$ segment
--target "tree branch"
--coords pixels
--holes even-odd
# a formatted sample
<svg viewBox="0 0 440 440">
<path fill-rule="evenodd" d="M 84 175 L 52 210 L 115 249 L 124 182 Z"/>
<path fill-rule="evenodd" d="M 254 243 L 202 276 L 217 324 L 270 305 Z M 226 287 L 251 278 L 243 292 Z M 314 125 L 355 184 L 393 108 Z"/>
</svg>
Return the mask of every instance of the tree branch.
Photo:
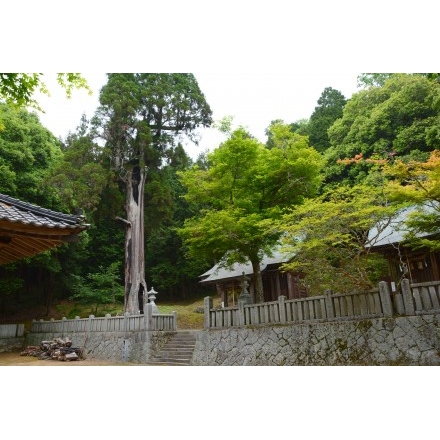
<svg viewBox="0 0 440 440">
<path fill-rule="evenodd" d="M 131 222 L 118 216 L 116 216 L 115 219 L 124 223 L 128 226 L 131 227 Z"/>
</svg>

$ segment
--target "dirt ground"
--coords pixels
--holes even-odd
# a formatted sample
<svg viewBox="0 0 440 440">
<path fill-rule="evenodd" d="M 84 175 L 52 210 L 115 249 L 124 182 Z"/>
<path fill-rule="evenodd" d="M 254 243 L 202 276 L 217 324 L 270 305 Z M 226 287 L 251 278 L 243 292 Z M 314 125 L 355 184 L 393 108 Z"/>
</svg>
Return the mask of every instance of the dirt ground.
<svg viewBox="0 0 440 440">
<path fill-rule="evenodd" d="M 39 360 L 37 357 L 31 356 L 21 356 L 19 352 L 8 352 L 6 353 L 0 353 L 0 366 L 139 366 L 139 364 L 134 364 L 126 362 L 122 362 L 118 363 L 101 361 L 89 359 L 83 359 L 72 361 L 43 360 Z"/>
</svg>

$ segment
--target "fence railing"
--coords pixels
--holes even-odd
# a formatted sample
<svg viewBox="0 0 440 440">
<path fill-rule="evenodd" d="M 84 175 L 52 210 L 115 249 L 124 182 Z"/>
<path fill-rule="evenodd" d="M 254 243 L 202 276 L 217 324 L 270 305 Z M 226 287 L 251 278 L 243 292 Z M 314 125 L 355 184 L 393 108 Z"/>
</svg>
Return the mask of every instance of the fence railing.
<svg viewBox="0 0 440 440">
<path fill-rule="evenodd" d="M 104 317 L 96 317 L 91 315 L 87 318 L 79 318 L 71 319 L 63 318 L 62 320 L 38 321 L 33 321 L 31 325 L 31 333 L 58 333 L 95 332 L 118 332 L 141 331 L 173 331 L 177 330 L 177 319 L 176 312 L 169 314 L 153 314 L 151 304 L 147 304 L 144 314 L 133 315 L 125 314 L 122 316 L 112 316 L 108 314 Z"/>
<path fill-rule="evenodd" d="M 4 324 L 0 325 L 0 339 L 23 337 L 24 335 L 24 324 Z"/>
<path fill-rule="evenodd" d="M 395 314 L 415 315 L 430 312 L 440 312 L 440 282 L 435 282 L 410 285 L 408 280 L 402 280 L 401 289 L 394 297 L 390 294 L 387 282 L 380 282 L 378 288 L 369 291 L 339 294 L 335 294 L 331 291 L 326 291 L 325 295 L 292 300 L 287 300 L 285 296 L 280 296 L 277 301 L 255 304 L 245 304 L 239 302 L 238 306 L 218 309 L 213 309 L 213 303 L 210 297 L 205 297 L 204 308 L 204 328 L 223 328 L 239 326 L 296 323 L 300 323 L 321 320 L 337 320 L 380 317 L 389 317 Z"/>
<path fill-rule="evenodd" d="M 427 313 L 440 310 L 440 281 L 433 282 L 417 283 L 409 285 L 409 283 L 402 283 L 401 291 L 397 293 L 395 298 L 396 302 L 396 313 L 401 314 L 414 315 Z"/>
</svg>

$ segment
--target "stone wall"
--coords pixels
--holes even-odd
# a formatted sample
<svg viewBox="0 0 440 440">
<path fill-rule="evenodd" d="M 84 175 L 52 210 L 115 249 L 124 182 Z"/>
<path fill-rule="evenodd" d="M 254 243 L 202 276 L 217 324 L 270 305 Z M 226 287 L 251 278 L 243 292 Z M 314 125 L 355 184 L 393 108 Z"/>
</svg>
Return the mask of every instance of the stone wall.
<svg viewBox="0 0 440 440">
<path fill-rule="evenodd" d="M 231 366 L 236 365 L 247 366 L 296 366 L 377 365 L 440 365 L 440 314 L 403 317 L 367 319 L 359 321 L 328 322 L 267 327 L 237 328 L 218 330 L 202 330 L 198 335 L 192 364 L 202 366 Z"/>
<path fill-rule="evenodd" d="M 12 338 L 0 338 L 0 353 L 5 352 L 11 352 L 19 350 L 21 350 L 23 346 L 25 338 L 23 337 L 16 337 Z"/>
<path fill-rule="evenodd" d="M 149 331 L 137 331 L 135 332 L 94 332 L 56 333 L 27 333 L 25 340 L 25 346 L 34 345 L 38 346 L 43 340 L 52 340 L 55 338 L 64 338 L 68 337 L 72 342 L 73 347 L 82 348 L 85 358 L 96 359 L 113 362 L 126 362 L 143 364 L 148 363 L 153 356 L 159 352 L 161 348 L 172 336 L 176 332 L 171 332 L 159 331 L 155 332 Z"/>
<path fill-rule="evenodd" d="M 10 352 L 18 350 L 22 348 L 24 341 L 24 324 L 0 324 L 0 352 Z"/>
<path fill-rule="evenodd" d="M 367 319 L 258 327 L 201 330 L 198 334 L 192 362 L 193 366 L 244 366 L 248 365 L 281 366 L 305 365 L 309 366 L 356 365 L 440 365 L 440 314 L 430 314 L 417 316 Z M 165 332 L 137 331 L 135 332 L 81 332 L 68 334 L 46 333 L 30 333 L 26 335 L 24 346 L 39 345 L 42 340 L 51 340 L 57 337 L 72 339 L 73 346 L 83 348 L 86 358 L 118 362 L 125 361 L 133 363 L 147 364 L 151 359 L 176 332 Z"/>
</svg>

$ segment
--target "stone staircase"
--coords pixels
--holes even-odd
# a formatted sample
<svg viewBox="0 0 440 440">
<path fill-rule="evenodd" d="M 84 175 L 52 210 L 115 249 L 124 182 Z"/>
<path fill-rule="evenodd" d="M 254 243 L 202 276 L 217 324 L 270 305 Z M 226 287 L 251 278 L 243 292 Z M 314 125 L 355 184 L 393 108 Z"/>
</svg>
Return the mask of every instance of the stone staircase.
<svg viewBox="0 0 440 440">
<path fill-rule="evenodd" d="M 197 331 L 187 330 L 182 331 L 178 331 L 164 346 L 159 354 L 151 359 L 147 365 L 154 366 L 190 366 L 195 346 Z"/>
</svg>

